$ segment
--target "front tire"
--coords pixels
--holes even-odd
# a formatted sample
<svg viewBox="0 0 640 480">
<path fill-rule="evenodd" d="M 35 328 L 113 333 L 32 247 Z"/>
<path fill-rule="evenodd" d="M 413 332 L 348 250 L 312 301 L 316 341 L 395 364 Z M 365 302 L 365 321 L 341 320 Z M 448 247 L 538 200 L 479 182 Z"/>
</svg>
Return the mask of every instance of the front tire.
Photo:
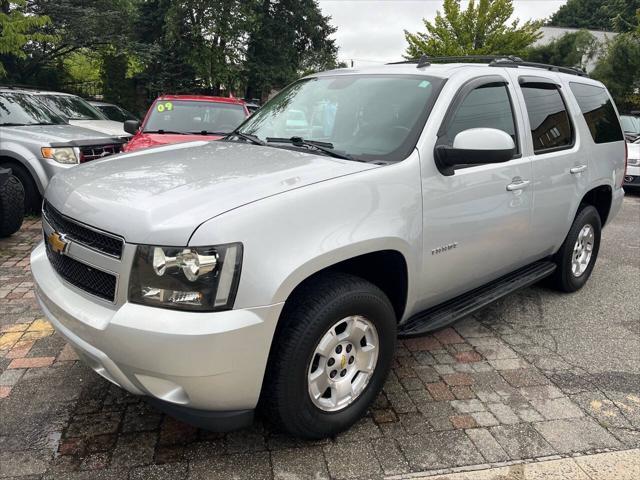
<svg viewBox="0 0 640 480">
<path fill-rule="evenodd" d="M 582 288 L 590 276 L 595 264 L 599 250 L 601 235 L 601 220 L 598 212 L 592 205 L 586 205 L 580 209 L 562 246 L 553 258 L 558 266 L 551 279 L 552 286 L 558 290 L 570 293 Z"/>
<path fill-rule="evenodd" d="M 12 235 L 20 229 L 24 218 L 24 191 L 22 186 L 18 180 L 10 175 L 0 187 L 0 239 Z"/>
<path fill-rule="evenodd" d="M 40 212 L 42 199 L 35 182 L 28 170 L 23 166 L 14 162 L 5 162 L 0 164 L 0 167 L 11 169 L 13 177 L 21 184 L 24 194 L 24 210 L 26 214 L 37 214 Z"/>
<path fill-rule="evenodd" d="M 275 426 L 297 437 L 308 439 L 318 439 L 334 435 L 348 428 L 363 416 L 382 388 L 391 366 L 396 340 L 396 319 L 394 309 L 385 294 L 376 286 L 358 277 L 339 273 L 331 273 L 311 280 L 301 287 L 287 303 L 283 311 L 280 327 L 273 344 L 263 390 L 262 403 L 268 418 Z"/>
</svg>

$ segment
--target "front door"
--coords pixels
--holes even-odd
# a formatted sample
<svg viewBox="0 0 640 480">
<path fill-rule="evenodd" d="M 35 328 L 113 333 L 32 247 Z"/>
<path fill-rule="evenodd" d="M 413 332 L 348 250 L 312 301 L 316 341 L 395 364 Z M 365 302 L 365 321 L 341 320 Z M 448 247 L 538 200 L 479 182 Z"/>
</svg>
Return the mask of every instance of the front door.
<svg viewBox="0 0 640 480">
<path fill-rule="evenodd" d="M 417 308 L 426 308 L 481 285 L 528 263 L 530 255 L 528 240 L 532 199 L 530 184 L 532 172 L 530 158 L 523 158 L 521 151 L 521 113 L 514 106 L 515 91 L 504 73 L 499 71 L 494 75 L 476 78 L 464 84 L 457 93 L 438 133 L 437 145 L 451 145 L 456 135 L 464 130 L 483 127 L 500 129 L 512 136 L 517 148 L 514 158 L 504 163 L 479 165 L 456 169 L 453 175 L 447 176 L 436 170 L 432 154 L 423 155 L 423 183 L 424 221 L 422 302 Z"/>
</svg>

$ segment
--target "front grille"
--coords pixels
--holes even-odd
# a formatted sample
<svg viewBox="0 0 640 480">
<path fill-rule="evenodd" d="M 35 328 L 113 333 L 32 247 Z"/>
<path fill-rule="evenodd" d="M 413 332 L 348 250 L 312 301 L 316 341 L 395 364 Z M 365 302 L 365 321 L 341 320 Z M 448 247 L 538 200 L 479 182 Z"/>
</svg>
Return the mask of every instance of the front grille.
<svg viewBox="0 0 640 480">
<path fill-rule="evenodd" d="M 45 238 L 46 251 L 47 256 L 53 268 L 62 278 L 71 284 L 96 296 L 112 302 L 115 300 L 116 286 L 117 281 L 115 276 L 89 266 L 64 255 L 58 254 L 52 251 L 48 243 Z"/>
<path fill-rule="evenodd" d="M 82 163 L 102 158 L 118 153 L 122 152 L 122 144 L 108 144 L 110 145 L 89 146 L 80 148 L 80 163 Z"/>
<path fill-rule="evenodd" d="M 118 258 L 122 257 L 123 241 L 116 237 L 102 233 L 90 228 L 84 226 L 64 216 L 55 209 L 48 203 L 48 202 L 44 202 L 43 213 L 46 219 L 50 224 L 58 233 L 65 234 L 68 238 L 88 247 Z"/>
</svg>

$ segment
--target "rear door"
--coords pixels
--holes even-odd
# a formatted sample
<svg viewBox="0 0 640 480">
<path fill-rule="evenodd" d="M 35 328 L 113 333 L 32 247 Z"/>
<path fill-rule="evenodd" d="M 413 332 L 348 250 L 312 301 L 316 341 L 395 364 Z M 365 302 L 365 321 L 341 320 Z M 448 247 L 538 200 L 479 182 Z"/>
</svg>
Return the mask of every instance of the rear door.
<svg viewBox="0 0 640 480">
<path fill-rule="evenodd" d="M 581 144 L 582 140 L 575 126 L 576 118 L 579 113 L 569 108 L 569 94 L 555 75 L 544 76 L 524 75 L 516 71 L 510 72 L 517 87 L 517 95 L 525 110 L 524 115 L 525 125 L 523 129 L 526 133 L 523 148 L 524 155 L 530 158 L 533 170 L 532 183 L 533 207 L 531 222 L 531 232 L 528 242 L 529 248 L 539 257 L 553 253 L 562 243 L 572 222 L 578 203 L 588 188 L 589 182 L 588 159 L 582 152 Z"/>
<path fill-rule="evenodd" d="M 528 183 L 531 178 L 530 159 L 521 156 L 521 122 L 514 98 L 515 92 L 505 73 L 497 69 L 495 74 L 473 78 L 463 83 L 454 94 L 450 106 L 438 131 L 436 145 L 451 145 L 456 135 L 464 130 L 483 127 L 500 129 L 513 137 L 518 152 L 506 163 L 478 165 L 456 169 L 453 175 L 446 176 L 434 166 L 432 152 L 424 152 L 429 164 L 423 166 L 424 238 L 423 245 L 424 279 L 419 297 L 423 299 L 420 307 L 425 308 L 472 289 L 519 267 L 527 262 L 528 253 L 525 246 L 528 241 L 531 203 L 531 190 Z"/>
<path fill-rule="evenodd" d="M 624 135 L 613 103 L 606 89 L 601 85 L 585 83 L 582 79 L 567 82 L 582 115 L 578 118 L 577 123 L 583 127 L 585 149 L 589 156 L 589 176 L 592 186 L 609 185 L 616 188 L 621 184 L 624 170 Z"/>
</svg>

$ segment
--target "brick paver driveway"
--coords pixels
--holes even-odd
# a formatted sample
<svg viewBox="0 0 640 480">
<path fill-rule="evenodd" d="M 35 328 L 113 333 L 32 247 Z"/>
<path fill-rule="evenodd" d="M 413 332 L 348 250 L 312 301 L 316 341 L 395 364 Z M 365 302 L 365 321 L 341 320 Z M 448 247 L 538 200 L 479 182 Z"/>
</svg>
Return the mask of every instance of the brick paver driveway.
<svg viewBox="0 0 640 480">
<path fill-rule="evenodd" d="M 258 422 L 250 429 L 224 435 L 200 431 L 163 415 L 140 400 L 116 388 L 77 361 L 73 353 L 43 318 L 34 298 L 27 257 L 40 236 L 39 220 L 29 220 L 19 234 L 0 243 L 0 477 L 31 475 L 35 478 L 151 478 L 155 479 L 208 478 L 373 478 L 426 470 L 637 447 L 640 442 L 640 197 L 627 197 L 621 215 L 605 231 L 603 248 L 591 281 L 576 295 L 561 295 L 537 286 L 515 294 L 435 335 L 400 342 L 392 374 L 370 414 L 348 432 L 330 440 L 307 444 L 279 434 Z"/>
</svg>

